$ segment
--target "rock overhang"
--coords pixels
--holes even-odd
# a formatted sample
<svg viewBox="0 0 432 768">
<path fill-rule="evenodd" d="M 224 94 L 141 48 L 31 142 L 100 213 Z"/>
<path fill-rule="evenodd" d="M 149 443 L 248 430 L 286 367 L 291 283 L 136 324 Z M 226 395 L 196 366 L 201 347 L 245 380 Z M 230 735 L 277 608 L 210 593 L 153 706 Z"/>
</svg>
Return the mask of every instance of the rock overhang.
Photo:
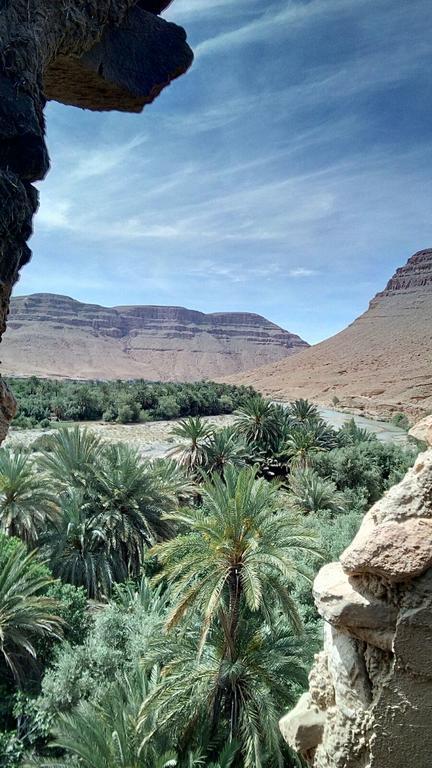
<svg viewBox="0 0 432 768">
<path fill-rule="evenodd" d="M 141 112 L 145 105 L 153 102 L 165 87 L 188 70 L 193 60 L 193 53 L 186 40 L 186 34 L 183 28 L 158 16 L 153 9 L 167 7 L 167 3 L 143 2 L 129 9 L 121 25 L 110 24 L 104 30 L 100 40 L 80 56 L 59 54 L 48 66 L 44 75 L 44 91 L 47 98 L 65 104 L 95 111 Z"/>
</svg>

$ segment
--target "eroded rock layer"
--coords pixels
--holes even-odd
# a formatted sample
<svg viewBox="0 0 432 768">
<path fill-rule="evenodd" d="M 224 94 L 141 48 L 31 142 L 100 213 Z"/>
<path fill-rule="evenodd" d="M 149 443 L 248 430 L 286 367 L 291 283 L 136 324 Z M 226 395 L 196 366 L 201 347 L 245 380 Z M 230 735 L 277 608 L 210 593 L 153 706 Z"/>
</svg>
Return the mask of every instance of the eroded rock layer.
<svg viewBox="0 0 432 768">
<path fill-rule="evenodd" d="M 334 397 L 338 398 L 341 406 L 374 414 L 388 415 L 396 411 L 404 411 L 418 419 L 432 409 L 432 249 L 427 249 L 413 255 L 404 267 L 398 269 L 386 288 L 371 301 L 369 309 L 341 333 L 311 348 L 298 357 L 250 373 L 241 379 L 242 383 L 250 384 L 270 396 L 285 399 L 307 397 L 323 405 L 330 405 Z"/>
<path fill-rule="evenodd" d="M 308 346 L 305 341 L 258 315 L 247 313 L 223 313 L 207 314 L 178 307 L 148 306 L 130 306 L 109 308 L 77 302 L 67 297 L 48 294 L 36 294 L 31 296 L 12 298 L 8 330 L 2 346 L 3 371 L 8 374 L 113 379 L 147 378 L 154 380 L 199 380 L 247 369 L 294 354 Z"/>
<path fill-rule="evenodd" d="M 413 469 L 368 512 L 356 537 L 337 563 L 326 565 L 317 576 L 314 586 L 315 601 L 325 624 L 323 651 L 317 655 L 310 676 L 310 687 L 297 706 L 281 722 L 281 730 L 287 741 L 315 768 L 427 768 L 430 764 L 432 733 L 430 726 L 432 709 L 432 448 L 419 456 Z M 415 433 L 432 441 L 431 419 L 417 426 Z"/>
</svg>

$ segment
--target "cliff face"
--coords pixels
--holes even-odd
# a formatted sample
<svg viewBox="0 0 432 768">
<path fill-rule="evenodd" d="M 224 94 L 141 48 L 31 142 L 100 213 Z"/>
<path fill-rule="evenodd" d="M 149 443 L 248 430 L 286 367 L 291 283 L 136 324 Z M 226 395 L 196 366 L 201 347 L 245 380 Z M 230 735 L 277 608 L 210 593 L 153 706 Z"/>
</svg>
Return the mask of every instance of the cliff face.
<svg viewBox="0 0 432 768">
<path fill-rule="evenodd" d="M 178 307 L 148 306 L 129 306 L 109 308 L 81 303 L 67 297 L 48 294 L 12 298 L 9 324 L 2 348 L 4 372 L 8 374 L 76 377 L 83 378 L 146 378 L 156 380 L 193 380 L 216 377 L 250 368 L 294 354 L 308 346 L 306 342 L 258 315 L 246 313 L 223 313 L 207 314 Z"/>
<path fill-rule="evenodd" d="M 294 710 L 281 720 L 281 730 L 287 741 L 315 768 L 425 768 L 430 765 L 432 738 L 430 723 L 432 712 L 432 665 L 430 652 L 432 639 L 432 449 L 420 455 L 413 469 L 368 512 L 356 537 L 337 563 L 326 564 L 314 582 L 314 595 L 318 610 L 325 621 L 324 648 L 316 657 L 310 677 L 310 686 Z M 432 444 L 432 417 L 415 426 L 415 436 Z"/>
<path fill-rule="evenodd" d="M 330 404 L 334 396 L 338 397 L 341 405 L 378 414 L 403 410 L 415 417 L 420 417 L 432 409 L 432 249 L 427 249 L 413 255 L 404 267 L 397 270 L 385 289 L 372 300 L 368 310 L 344 331 L 304 352 L 293 360 L 289 360 L 250 373 L 240 381 L 256 387 L 268 395 L 284 398 L 306 397 L 325 405 Z"/>
</svg>

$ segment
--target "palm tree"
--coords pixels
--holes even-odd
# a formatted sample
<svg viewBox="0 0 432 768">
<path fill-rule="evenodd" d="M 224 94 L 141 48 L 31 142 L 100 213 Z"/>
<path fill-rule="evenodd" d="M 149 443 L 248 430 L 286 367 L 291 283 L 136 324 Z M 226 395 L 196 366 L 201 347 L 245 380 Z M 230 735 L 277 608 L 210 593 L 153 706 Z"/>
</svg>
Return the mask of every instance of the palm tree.
<svg viewBox="0 0 432 768">
<path fill-rule="evenodd" d="M 49 487 L 48 481 L 35 472 L 34 462 L 25 453 L 15 453 L 6 449 L 0 449 L 0 530 L 9 536 L 16 536 L 26 543 L 27 547 L 34 547 L 38 540 L 39 530 L 57 515 L 56 499 Z"/>
<path fill-rule="evenodd" d="M 364 442 L 373 442 L 377 440 L 376 435 L 364 428 L 359 427 L 353 418 L 348 420 L 347 420 L 337 433 L 337 441 L 339 446 L 343 447 L 355 445 Z"/>
<path fill-rule="evenodd" d="M 51 555 L 51 566 L 55 575 L 72 584 L 85 587 L 89 596 L 99 599 L 110 594 L 113 584 L 131 577 L 138 577 L 144 562 L 145 551 L 147 547 L 172 535 L 174 530 L 172 522 L 162 517 L 162 511 L 171 512 L 177 505 L 174 492 L 168 489 L 168 480 L 162 481 L 150 464 L 143 464 L 136 450 L 121 444 L 100 448 L 91 470 L 85 472 L 82 488 L 71 488 L 61 493 L 59 518 L 51 525 L 45 540 Z"/>
<path fill-rule="evenodd" d="M 256 477 L 256 468 L 247 467 L 239 471 L 228 465 L 222 478 L 216 475 L 203 487 L 203 507 L 178 512 L 169 516 L 192 531 L 153 547 L 153 551 L 158 557 L 163 569 L 155 581 L 167 578 L 172 586 L 173 608 L 167 622 L 167 627 L 173 627 L 194 607 L 202 621 L 201 650 L 209 629 L 216 619 L 221 622 L 229 649 L 235 647 L 240 610 L 244 602 L 252 612 L 261 612 L 266 619 L 270 619 L 269 606 L 280 605 L 297 628 L 301 626 L 296 607 L 290 595 L 289 582 L 305 572 L 296 562 L 296 557 L 302 553 L 317 552 L 313 533 L 285 510 L 278 488 Z"/>
<path fill-rule="evenodd" d="M 292 428 L 286 440 L 284 448 L 279 454 L 279 458 L 283 459 L 287 459 L 293 468 L 305 469 L 309 466 L 314 455 L 319 452 L 331 450 L 336 444 L 336 436 L 333 430 L 329 427 L 320 419 L 315 422 L 306 422 Z"/>
<path fill-rule="evenodd" d="M 226 466 L 229 465 L 239 468 L 244 467 L 250 455 L 250 451 L 245 442 L 237 433 L 234 427 L 226 427 L 222 429 L 214 432 L 206 449 L 205 464 L 206 471 L 211 474 L 215 472 L 222 475 Z"/>
<path fill-rule="evenodd" d="M 319 419 L 319 412 L 317 406 L 305 399 L 300 398 L 289 404 L 288 410 L 291 417 L 296 423 L 309 422 Z"/>
<path fill-rule="evenodd" d="M 148 473 L 154 482 L 165 497 L 165 504 L 170 508 L 174 508 L 181 504 L 187 503 L 197 495 L 197 487 L 193 481 L 182 466 L 172 459 L 158 458 L 160 459 L 154 459 L 148 467 Z"/>
<path fill-rule="evenodd" d="M 330 480 L 321 478 L 318 473 L 311 469 L 304 469 L 296 472 L 291 475 L 289 484 L 290 496 L 294 509 L 303 514 L 318 514 L 322 512 L 327 512 L 336 513 L 344 511 L 344 497 L 337 489 L 336 485 Z"/>
<path fill-rule="evenodd" d="M 110 594 L 114 582 L 125 578 L 127 574 L 118 559 L 109 554 L 104 532 L 97 517 L 88 514 L 83 492 L 75 489 L 71 489 L 61 496 L 59 516 L 49 528 L 44 538 L 44 542 L 49 553 L 50 565 L 54 575 L 62 580 L 75 586 L 82 586 L 86 589 L 88 597 L 97 599 Z"/>
<path fill-rule="evenodd" d="M 169 748 L 172 739 L 153 733 L 153 738 L 142 747 L 142 733 L 137 733 L 137 722 L 142 703 L 151 693 L 158 681 L 156 674 L 149 678 L 137 667 L 113 686 L 108 697 L 100 705 L 82 701 L 72 712 L 60 716 L 53 730 L 53 740 L 51 746 L 66 752 L 64 757 L 53 759 L 37 758 L 26 765 L 42 768 L 70 768 L 71 758 L 75 757 L 82 768 L 168 768 L 178 765 L 175 753 Z M 149 713 L 142 722 L 141 729 L 154 731 L 156 713 Z"/>
<path fill-rule="evenodd" d="M 143 561 L 143 552 L 144 548 L 173 535 L 174 529 L 172 523 L 162 517 L 162 512 L 171 510 L 175 505 L 171 496 L 164 491 L 152 472 L 151 465 L 142 464 L 138 452 L 123 443 L 105 447 L 101 453 L 93 477 L 86 490 L 86 500 L 89 513 L 96 518 L 104 536 L 108 553 L 118 557 L 125 567 L 125 574 L 138 577 Z"/>
<path fill-rule="evenodd" d="M 71 486 L 78 488 L 85 487 L 89 479 L 93 474 L 94 467 L 99 457 L 103 447 L 101 440 L 89 430 L 76 426 L 71 429 L 61 427 L 55 434 L 50 435 L 45 446 L 45 452 L 39 460 L 41 467 L 63 487 Z"/>
<path fill-rule="evenodd" d="M 142 661 L 148 669 L 162 659 L 163 668 L 159 683 L 143 704 L 138 726 L 156 711 L 155 733 L 162 731 L 176 734 L 178 742 L 185 750 L 190 746 L 190 742 L 207 728 L 211 739 L 217 736 L 237 746 L 238 753 L 235 765 L 244 768 L 262 768 L 265 752 L 281 765 L 281 742 L 278 720 L 282 712 L 295 702 L 297 695 L 296 686 L 304 686 L 307 680 L 307 661 L 311 655 L 311 645 L 307 636 L 299 638 L 284 620 L 273 621 L 271 627 L 247 612 L 240 616 L 240 631 L 232 655 L 227 655 L 224 632 L 216 630 L 211 632 L 202 654 L 196 656 L 196 633 L 194 629 L 174 635 L 158 634 Z M 144 743 L 153 736 L 149 731 Z"/>
<path fill-rule="evenodd" d="M 62 637 L 62 620 L 56 615 L 57 601 L 47 597 L 43 593 L 53 581 L 46 570 L 42 568 L 36 559 L 36 551 L 28 554 L 22 544 L 17 542 L 6 557 L 0 560 L 0 652 L 14 674 L 18 674 L 17 659 L 22 655 L 36 658 L 35 639 L 42 636 Z"/>
<path fill-rule="evenodd" d="M 259 396 L 254 396 L 245 401 L 241 408 L 236 411 L 237 418 L 234 425 L 237 432 L 246 439 L 247 443 L 255 443 L 264 450 L 267 450 L 274 440 L 277 439 L 278 431 L 277 411 L 271 402 Z"/>
<path fill-rule="evenodd" d="M 206 448 L 210 438 L 213 433 L 213 428 L 199 417 L 191 417 L 181 420 L 176 427 L 172 430 L 172 434 L 188 441 L 176 446 L 170 451 L 168 455 L 175 458 L 180 465 L 185 467 L 192 474 L 204 463 L 206 454 Z"/>
</svg>

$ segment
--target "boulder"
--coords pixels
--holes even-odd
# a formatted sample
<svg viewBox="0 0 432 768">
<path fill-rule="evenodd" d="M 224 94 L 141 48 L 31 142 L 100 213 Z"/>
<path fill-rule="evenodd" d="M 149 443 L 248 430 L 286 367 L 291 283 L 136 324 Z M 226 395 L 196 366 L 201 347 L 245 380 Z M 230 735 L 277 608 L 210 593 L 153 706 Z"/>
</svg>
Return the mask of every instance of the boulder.
<svg viewBox="0 0 432 768">
<path fill-rule="evenodd" d="M 368 528 L 360 530 L 353 542 L 345 551 L 340 558 L 344 571 L 349 575 L 372 574 L 381 576 L 390 582 L 395 583 L 407 581 L 420 575 L 432 566 L 432 519 L 414 518 L 400 522 L 391 520 L 377 525 L 372 531 Z"/>
<path fill-rule="evenodd" d="M 412 437 L 420 441 L 425 443 L 430 446 L 432 446 L 432 415 L 425 418 L 416 424 L 410 429 L 409 434 Z"/>
<path fill-rule="evenodd" d="M 313 588 L 313 594 L 319 613 L 326 621 L 335 626 L 362 627 L 375 629 L 394 628 L 396 623 L 397 611 L 395 607 L 379 599 L 368 592 L 361 580 L 355 577 L 350 577 L 343 569 L 341 564 L 337 562 L 328 564 L 321 569 L 315 580 Z"/>
<path fill-rule="evenodd" d="M 279 725 L 283 736 L 286 742 L 295 750 L 301 753 L 307 753 L 316 748 L 321 741 L 322 737 L 325 720 L 325 716 L 312 701 L 309 693 L 305 693 L 300 698 L 295 708 L 281 719 Z"/>
</svg>

